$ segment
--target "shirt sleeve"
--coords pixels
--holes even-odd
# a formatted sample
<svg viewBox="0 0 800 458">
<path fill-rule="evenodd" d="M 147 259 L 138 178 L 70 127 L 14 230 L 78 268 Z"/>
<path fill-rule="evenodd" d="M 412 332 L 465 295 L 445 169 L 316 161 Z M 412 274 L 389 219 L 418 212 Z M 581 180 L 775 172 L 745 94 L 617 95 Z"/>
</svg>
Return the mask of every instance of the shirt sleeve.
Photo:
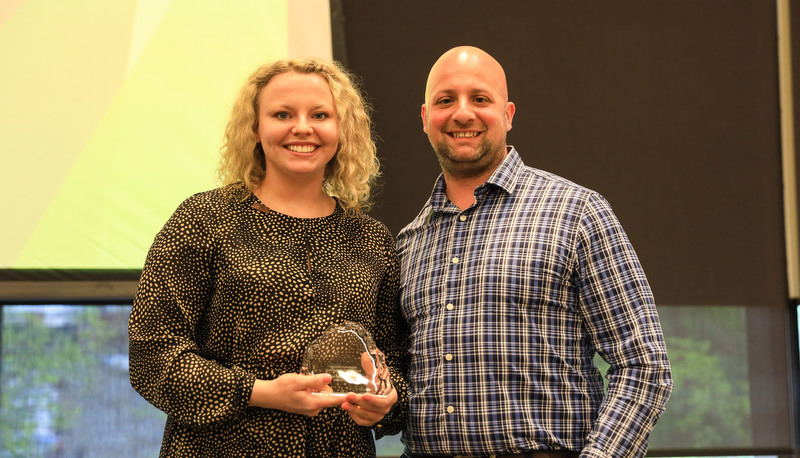
<svg viewBox="0 0 800 458">
<path fill-rule="evenodd" d="M 586 457 L 641 457 L 645 455 L 649 433 L 664 410 L 673 385 L 664 339 L 653 296 L 641 265 L 622 227 L 606 201 L 599 195 L 593 194 L 588 201 L 582 219 L 577 251 L 578 277 L 582 313 L 594 346 L 603 359 L 611 365 L 606 375 L 609 381 L 608 389 L 581 456 Z"/>
<path fill-rule="evenodd" d="M 200 354 L 198 343 L 204 334 L 204 318 L 211 305 L 213 290 L 213 234 L 209 227 L 209 216 L 198 203 L 199 198 L 190 198 L 179 207 L 156 237 L 145 263 L 129 321 L 129 355 L 131 384 L 145 399 L 168 415 L 173 421 L 200 426 L 231 420 L 246 409 L 255 379 L 254 375 L 245 372 L 237 367 L 227 367 Z"/>
<path fill-rule="evenodd" d="M 399 262 L 392 237 L 387 232 L 387 240 L 384 246 L 386 251 L 387 269 L 379 294 L 376 310 L 377 322 L 375 337 L 376 345 L 384 353 L 391 375 L 392 384 L 398 395 L 398 400 L 391 412 L 374 427 L 377 440 L 386 435 L 393 435 L 401 432 L 405 425 L 408 408 L 408 399 L 405 376 L 408 370 L 409 362 L 408 348 L 409 342 L 409 331 L 400 309 L 398 292 L 400 272 Z"/>
</svg>

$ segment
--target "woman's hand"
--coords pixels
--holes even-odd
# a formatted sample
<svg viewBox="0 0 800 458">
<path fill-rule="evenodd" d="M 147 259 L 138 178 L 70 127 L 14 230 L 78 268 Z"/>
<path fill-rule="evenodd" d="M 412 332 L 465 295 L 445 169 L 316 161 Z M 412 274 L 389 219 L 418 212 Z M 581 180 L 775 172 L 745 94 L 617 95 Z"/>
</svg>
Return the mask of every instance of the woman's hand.
<svg viewBox="0 0 800 458">
<path fill-rule="evenodd" d="M 365 426 L 371 426 L 379 422 L 387 415 L 398 399 L 396 390 L 392 389 L 386 396 L 378 396 L 368 393 L 362 394 L 348 393 L 345 398 L 346 402 L 341 404 L 342 409 L 348 412 L 350 416 L 358 425 Z"/>
<path fill-rule="evenodd" d="M 310 416 L 316 416 L 324 408 L 340 405 L 346 399 L 339 397 L 312 394 L 312 391 L 330 391 L 329 384 L 332 378 L 330 374 L 303 375 L 286 373 L 273 380 L 256 380 L 250 398 L 249 405 L 280 410 L 291 413 Z"/>
<path fill-rule="evenodd" d="M 371 426 L 382 420 L 389 412 L 399 398 L 394 388 L 389 388 L 387 395 L 379 396 L 368 393 L 362 394 L 348 393 L 342 407 L 359 426 Z M 384 364 L 379 365 L 380 374 L 376 374 L 376 360 L 383 361 L 383 355 L 377 348 L 374 356 L 367 352 L 362 353 L 361 361 L 368 383 L 368 388 L 374 391 L 383 386 L 382 380 L 388 382 L 390 377 L 389 368 Z"/>
</svg>

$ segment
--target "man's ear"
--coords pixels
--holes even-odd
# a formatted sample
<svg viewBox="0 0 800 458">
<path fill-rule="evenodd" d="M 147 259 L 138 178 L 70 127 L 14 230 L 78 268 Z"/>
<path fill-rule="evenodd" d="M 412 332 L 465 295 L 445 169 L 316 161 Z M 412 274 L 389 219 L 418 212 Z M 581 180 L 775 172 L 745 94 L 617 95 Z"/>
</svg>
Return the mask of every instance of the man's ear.
<svg viewBox="0 0 800 458">
<path fill-rule="evenodd" d="M 422 103 L 421 110 L 421 115 L 423 126 L 423 130 L 427 135 L 427 126 L 426 109 L 426 105 Z"/>
<path fill-rule="evenodd" d="M 510 130 L 512 127 L 512 120 L 515 113 L 515 106 L 513 102 L 508 102 L 505 110 L 507 125 L 507 130 Z"/>
</svg>

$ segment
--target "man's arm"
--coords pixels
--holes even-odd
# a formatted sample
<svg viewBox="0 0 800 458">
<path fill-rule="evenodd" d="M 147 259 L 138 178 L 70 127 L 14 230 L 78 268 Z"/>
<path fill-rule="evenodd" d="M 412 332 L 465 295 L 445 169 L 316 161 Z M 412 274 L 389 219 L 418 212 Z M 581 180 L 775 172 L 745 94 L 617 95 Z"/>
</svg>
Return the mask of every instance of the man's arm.
<svg viewBox="0 0 800 458">
<path fill-rule="evenodd" d="M 653 296 L 641 265 L 622 227 L 606 201 L 596 193 L 588 202 L 581 223 L 581 233 L 578 250 L 580 278 L 581 311 L 598 353 L 611 365 L 607 375 L 609 382 L 608 390 L 581 457 L 640 457 L 645 455 L 649 433 L 664 410 L 673 385 L 664 339 Z"/>
</svg>

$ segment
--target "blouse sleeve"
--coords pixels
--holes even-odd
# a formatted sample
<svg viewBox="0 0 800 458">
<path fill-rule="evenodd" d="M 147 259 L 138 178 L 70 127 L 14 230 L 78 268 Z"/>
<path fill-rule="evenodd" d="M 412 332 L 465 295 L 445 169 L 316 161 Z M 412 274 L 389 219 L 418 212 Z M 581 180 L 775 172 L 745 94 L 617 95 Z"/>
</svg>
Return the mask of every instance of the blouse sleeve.
<svg viewBox="0 0 800 458">
<path fill-rule="evenodd" d="M 173 421 L 201 426 L 229 420 L 244 412 L 248 404 L 255 377 L 236 367 L 226 367 L 202 356 L 200 342 L 205 339 L 204 320 L 211 303 L 214 286 L 213 250 L 214 246 L 213 219 L 203 198 L 196 196 L 186 200 L 176 211 L 157 235 L 147 257 L 139 283 L 129 322 L 129 355 L 131 384 L 146 400 L 167 414 Z"/>
<path fill-rule="evenodd" d="M 409 361 L 408 349 L 409 341 L 409 332 L 399 306 L 399 284 L 400 268 L 393 238 L 387 231 L 384 247 L 386 255 L 387 269 L 379 294 L 376 310 L 377 324 L 374 338 L 377 346 L 384 354 L 391 373 L 391 381 L 398 395 L 398 402 L 389 414 L 374 427 L 377 439 L 387 435 L 393 435 L 399 433 L 404 428 L 408 407 L 408 400 L 405 377 L 408 371 Z"/>
</svg>

